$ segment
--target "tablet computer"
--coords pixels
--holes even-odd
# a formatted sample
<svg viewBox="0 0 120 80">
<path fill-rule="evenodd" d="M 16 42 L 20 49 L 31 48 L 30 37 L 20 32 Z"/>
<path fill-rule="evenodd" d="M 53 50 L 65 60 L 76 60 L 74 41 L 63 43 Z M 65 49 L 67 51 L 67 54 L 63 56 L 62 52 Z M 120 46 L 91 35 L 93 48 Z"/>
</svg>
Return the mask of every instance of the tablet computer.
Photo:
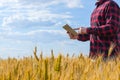
<svg viewBox="0 0 120 80">
<path fill-rule="evenodd" d="M 76 31 L 73 29 L 67 24 L 62 27 L 68 32 L 75 36 L 77 36 L 78 35 Z"/>
</svg>

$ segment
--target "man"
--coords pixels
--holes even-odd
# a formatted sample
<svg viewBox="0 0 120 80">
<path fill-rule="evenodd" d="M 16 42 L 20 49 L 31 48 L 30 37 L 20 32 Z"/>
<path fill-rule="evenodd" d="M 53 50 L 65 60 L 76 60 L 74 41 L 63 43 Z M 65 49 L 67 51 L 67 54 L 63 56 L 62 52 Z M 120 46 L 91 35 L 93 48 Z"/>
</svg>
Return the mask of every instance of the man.
<svg viewBox="0 0 120 80">
<path fill-rule="evenodd" d="M 120 42 L 119 44 L 120 40 L 120 21 L 119 23 L 120 14 L 119 10 L 120 10 L 118 5 L 112 0 L 97 0 L 96 5 L 96 7 L 91 15 L 91 27 L 87 28 L 80 27 L 78 31 L 78 36 L 74 36 L 68 32 L 69 35 L 71 39 L 76 39 L 81 41 L 85 41 L 90 40 L 90 52 L 89 56 L 92 58 L 94 58 L 100 55 L 101 55 L 105 58 L 109 57 L 108 56 L 108 55 L 112 57 L 116 56 L 116 55 L 120 54 Z M 116 44 L 110 49 L 114 48 L 110 54 L 108 54 L 110 50 L 109 51 L 111 44 L 112 43 Z"/>
</svg>

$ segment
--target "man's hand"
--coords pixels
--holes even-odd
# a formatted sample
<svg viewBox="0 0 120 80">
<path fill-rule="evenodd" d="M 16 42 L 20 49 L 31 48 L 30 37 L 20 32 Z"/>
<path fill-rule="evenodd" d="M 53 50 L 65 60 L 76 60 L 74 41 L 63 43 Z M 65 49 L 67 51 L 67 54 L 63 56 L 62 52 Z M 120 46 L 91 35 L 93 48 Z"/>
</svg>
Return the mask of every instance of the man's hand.
<svg viewBox="0 0 120 80">
<path fill-rule="evenodd" d="M 74 36 L 74 35 L 68 32 L 67 32 L 71 40 L 72 39 L 77 39 L 78 37 L 79 36 Z"/>
<path fill-rule="evenodd" d="M 78 31 L 79 34 L 87 34 L 87 28 L 80 27 Z"/>
</svg>

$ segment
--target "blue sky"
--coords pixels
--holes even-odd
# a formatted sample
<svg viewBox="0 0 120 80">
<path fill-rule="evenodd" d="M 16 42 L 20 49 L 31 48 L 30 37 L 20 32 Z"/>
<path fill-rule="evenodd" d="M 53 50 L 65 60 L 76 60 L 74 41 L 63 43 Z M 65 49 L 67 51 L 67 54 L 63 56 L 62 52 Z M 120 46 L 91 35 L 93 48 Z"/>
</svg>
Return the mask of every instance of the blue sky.
<svg viewBox="0 0 120 80">
<path fill-rule="evenodd" d="M 95 5 L 96 0 L 0 0 L 0 56 L 1 58 L 16 57 L 30 56 L 33 55 L 33 50 L 36 45 L 38 49 L 38 54 L 37 52 L 38 56 L 42 50 L 44 56 L 50 56 L 50 52 L 52 48 L 54 50 L 54 54 L 57 55 L 60 53 L 66 55 L 68 52 L 71 56 L 74 52 L 76 56 L 77 55 L 80 53 L 84 53 L 82 54 L 87 55 L 89 54 L 89 41 L 85 42 L 81 42 L 76 40 L 70 40 L 66 32 L 66 31 L 61 27 L 67 23 L 73 28 L 83 26 L 85 27 L 90 26 L 90 16 L 92 12 L 95 7 L 94 3 Z M 119 5 L 120 7 L 120 0 L 115 0 Z"/>
</svg>

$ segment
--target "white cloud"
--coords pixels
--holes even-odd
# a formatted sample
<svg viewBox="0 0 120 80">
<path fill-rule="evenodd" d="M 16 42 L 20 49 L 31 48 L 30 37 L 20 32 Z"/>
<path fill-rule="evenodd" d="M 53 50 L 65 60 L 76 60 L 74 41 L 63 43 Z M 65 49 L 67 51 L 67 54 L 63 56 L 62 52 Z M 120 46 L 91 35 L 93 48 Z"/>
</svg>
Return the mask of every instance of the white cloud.
<svg viewBox="0 0 120 80">
<path fill-rule="evenodd" d="M 24 16 L 17 14 L 13 15 L 12 15 L 8 17 L 4 17 L 3 19 L 3 23 L 2 26 L 6 26 L 11 23 L 16 22 L 14 21 L 24 20 Z"/>
<path fill-rule="evenodd" d="M 61 30 L 34 30 L 36 31 L 31 31 L 23 33 L 21 32 L 9 32 L 11 31 L 7 32 L 2 33 L 4 32 L 0 32 L 1 39 L 3 40 L 5 40 L 3 39 L 8 40 L 6 39 L 16 41 L 22 41 L 20 42 L 25 41 L 32 41 L 30 42 L 37 40 L 39 40 L 45 42 L 43 41 L 47 42 L 56 41 L 59 39 L 61 40 L 67 36 L 65 35 L 67 35 L 65 31 Z"/>
<path fill-rule="evenodd" d="M 19 2 L 22 2 L 24 4 L 30 5 L 28 4 L 32 5 L 30 4 L 34 4 L 38 5 L 39 3 L 39 6 L 44 7 L 53 6 L 54 5 L 63 4 L 67 6 L 69 8 L 77 8 L 75 7 L 79 8 L 83 8 L 83 6 L 81 2 L 81 0 L 43 0 L 37 1 L 39 0 L 34 0 L 34 2 L 31 0 L 19 0 Z"/>
<path fill-rule="evenodd" d="M 48 8 L 51 6 L 56 7 L 56 6 L 61 4 L 62 5 L 67 6 L 69 8 L 76 8 L 76 7 L 80 8 L 82 6 L 81 1 L 82 0 L 33 0 L 35 1 L 31 0 L 0 0 L 0 7 L 1 9 L 0 13 L 2 16 L 2 18 L 0 18 L 2 22 L 1 24 L 2 26 L 1 30 L 4 30 L 1 32 L 4 34 L 9 32 L 9 34 L 14 31 L 13 29 L 16 28 L 19 30 L 20 28 L 20 27 L 25 29 L 27 27 L 36 26 L 34 25 L 38 24 L 37 26 L 42 24 L 43 23 L 54 23 L 53 27 L 54 26 L 56 26 L 60 25 L 65 22 L 66 23 L 70 23 L 69 19 L 73 18 L 73 17 L 68 11 L 66 12 L 60 13 L 62 12 L 58 13 L 54 13 L 51 9 Z M 28 31 L 26 32 L 30 32 L 26 34 L 29 34 L 34 33 L 34 30 L 33 32 Z M 21 34 L 23 33 L 20 31 L 16 31 L 17 32 Z M 56 32 L 51 31 L 54 33 Z M 7 31 L 3 31 L 5 30 Z M 42 32 L 41 30 L 40 32 Z M 44 30 L 43 32 L 45 32 Z"/>
<path fill-rule="evenodd" d="M 56 36 L 61 35 L 65 36 L 66 32 L 65 34 L 65 31 L 61 30 L 33 30 L 35 31 L 30 31 L 25 33 L 17 32 L 9 32 L 5 34 L 4 35 L 5 37 L 5 35 L 14 36 L 34 36 L 38 34 L 40 35 L 45 33 L 49 34 L 58 35 Z M 0 35 L 3 35 L 2 33 L 0 33 Z"/>
<path fill-rule="evenodd" d="M 3 17 L 3 21 L 2 26 L 4 26 L 4 28 L 8 28 L 5 26 L 10 26 L 15 27 L 19 25 L 16 25 L 16 23 L 25 24 L 25 21 L 30 23 L 31 22 L 43 22 L 47 21 L 52 22 L 56 24 L 61 23 L 58 20 L 66 22 L 69 22 L 68 18 L 69 19 L 73 17 L 67 12 L 65 13 L 55 13 L 49 9 L 50 6 L 54 6 L 55 7 L 60 4 L 65 6 L 65 5 L 70 8 L 74 8 L 79 7 L 80 9 L 81 5 L 82 7 L 81 0 L 44 0 L 46 1 L 42 0 L 33 0 L 35 1 L 31 0 L 0 0 L 1 4 L 0 2 L 0 7 L 4 8 L 2 9 L 1 9 L 0 13 Z"/>
<path fill-rule="evenodd" d="M 14 7 L 18 8 L 15 6 L 18 6 L 18 4 L 21 5 L 22 9 L 23 7 L 22 6 L 26 7 L 25 6 L 28 8 L 27 6 L 29 5 L 29 8 L 35 7 L 39 6 L 37 7 L 43 7 L 41 8 L 45 7 L 48 7 L 52 5 L 64 4 L 65 5 L 70 8 L 76 8 L 76 7 L 80 8 L 84 6 L 82 5 L 81 0 L 33 0 L 35 1 L 31 0 L 0 0 L 0 6 L 10 6 L 16 8 Z"/>
<path fill-rule="evenodd" d="M 68 14 L 63 13 L 65 14 L 57 14 L 50 12 L 52 11 L 45 10 L 41 10 L 39 11 L 29 12 L 28 15 L 29 18 L 28 19 L 32 21 L 53 21 L 57 19 L 64 19 L 71 18 L 73 17 Z"/>
<path fill-rule="evenodd" d="M 60 26 L 64 24 L 64 23 L 68 23 L 72 22 L 69 20 L 73 18 L 72 13 L 66 10 L 64 11 L 60 11 L 59 12 L 59 8 L 63 9 L 62 8 L 68 9 L 71 8 L 82 8 L 81 0 L 42 0 L 0 0 L 0 16 L 1 14 L 0 23 L 1 27 L 0 28 L 0 41 L 2 45 L 0 46 L 7 54 L 7 51 L 11 51 L 11 52 L 16 49 L 17 50 L 18 51 L 15 51 L 20 53 L 21 50 L 18 50 L 17 49 L 17 48 L 21 47 L 20 49 L 26 48 L 28 48 L 34 44 L 35 43 L 43 44 L 47 46 L 47 44 L 52 44 L 56 45 L 55 43 L 61 44 L 63 40 L 63 45 L 64 43 L 68 43 L 71 44 L 68 42 L 64 42 L 64 38 L 65 40 L 68 36 L 65 31 L 64 31 L 59 28 L 58 30 L 58 27 L 54 29 L 55 26 Z M 47 28 L 42 29 L 39 27 L 46 27 L 47 25 Z M 12 49 L 11 45 L 15 46 Z M 58 10 L 58 11 L 54 11 L 57 10 Z M 60 7 L 58 6 L 60 5 Z M 48 27 L 49 25 L 49 29 Z M 57 9 L 54 9 L 55 8 Z M 52 27 L 54 28 L 51 28 Z"/>
<path fill-rule="evenodd" d="M 62 0 L 65 1 L 65 2 L 67 6 L 67 7 L 72 8 L 83 8 L 83 6 L 81 2 L 81 0 Z"/>
<path fill-rule="evenodd" d="M 57 27 L 57 24 L 61 24 L 63 22 L 69 22 L 69 19 L 73 17 L 72 16 L 66 13 L 64 14 L 56 14 L 46 10 L 42 10 L 40 11 L 33 11 L 23 14 L 25 13 L 20 13 L 11 15 L 7 17 L 5 17 L 4 16 L 2 25 L 4 30 L 12 30 L 14 28 L 19 28 L 17 29 L 21 28 L 25 28 L 29 26 L 30 27 L 37 25 L 38 26 L 47 26 L 44 24 L 54 24 L 54 26 L 56 25 Z"/>
</svg>

